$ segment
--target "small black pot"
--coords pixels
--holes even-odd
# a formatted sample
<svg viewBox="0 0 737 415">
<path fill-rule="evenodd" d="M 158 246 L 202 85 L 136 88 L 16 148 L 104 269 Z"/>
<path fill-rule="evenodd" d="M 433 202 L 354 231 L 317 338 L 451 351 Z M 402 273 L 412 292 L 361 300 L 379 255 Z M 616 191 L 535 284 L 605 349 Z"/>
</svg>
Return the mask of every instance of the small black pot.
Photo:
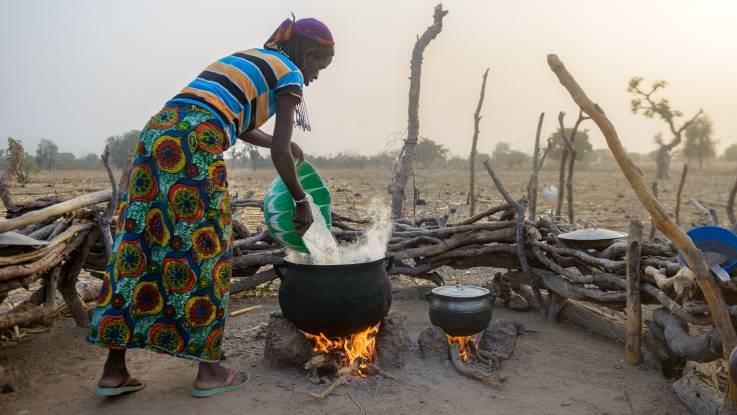
<svg viewBox="0 0 737 415">
<path fill-rule="evenodd" d="M 318 265 L 300 264 L 284 261 L 282 265 L 273 267 L 280 280 L 279 303 L 285 318 L 295 324 L 298 329 L 313 334 L 321 333 L 329 337 L 342 337 L 364 330 L 380 321 L 388 313 L 391 303 L 391 287 L 387 273 L 393 263 L 393 257 L 365 263 L 333 265 Z"/>
<path fill-rule="evenodd" d="M 441 328 L 447 334 L 451 336 L 470 336 L 480 332 L 488 326 L 492 315 L 492 297 L 489 290 L 481 287 L 455 285 L 434 288 L 427 298 L 430 303 L 429 313 L 432 324 Z"/>
</svg>

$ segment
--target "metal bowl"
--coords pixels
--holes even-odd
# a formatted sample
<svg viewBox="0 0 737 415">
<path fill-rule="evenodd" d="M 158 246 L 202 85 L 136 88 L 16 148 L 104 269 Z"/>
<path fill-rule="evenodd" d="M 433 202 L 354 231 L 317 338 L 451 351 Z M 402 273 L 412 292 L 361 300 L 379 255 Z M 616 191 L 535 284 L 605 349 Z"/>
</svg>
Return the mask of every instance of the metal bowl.
<svg viewBox="0 0 737 415">
<path fill-rule="evenodd" d="M 626 238 L 628 234 L 612 230 L 599 228 L 588 228 L 560 234 L 556 237 L 567 245 L 573 248 L 586 250 L 591 249 L 600 250 L 604 250 L 610 246 L 619 239 Z"/>
</svg>

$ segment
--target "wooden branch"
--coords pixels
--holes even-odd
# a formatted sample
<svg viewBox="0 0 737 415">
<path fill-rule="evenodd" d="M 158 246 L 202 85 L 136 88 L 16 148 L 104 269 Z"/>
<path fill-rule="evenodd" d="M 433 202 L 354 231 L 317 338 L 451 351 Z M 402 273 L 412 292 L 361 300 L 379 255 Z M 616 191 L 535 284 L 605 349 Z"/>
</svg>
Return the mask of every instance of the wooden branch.
<svg viewBox="0 0 737 415">
<path fill-rule="evenodd" d="M 413 49 L 410 70 L 410 84 L 408 104 L 408 122 L 407 137 L 400 157 L 399 164 L 396 170 L 392 181 L 387 188 L 391 198 L 391 217 L 397 218 L 402 216 L 403 206 L 405 197 L 404 192 L 408 178 L 412 170 L 416 147 L 419 137 L 419 103 L 423 54 L 425 49 L 429 44 L 442 30 L 444 17 L 449 12 L 442 9 L 442 4 L 438 4 L 434 9 L 433 22 L 417 40 Z"/>
<path fill-rule="evenodd" d="M 580 108 L 592 118 L 604 135 L 608 145 L 625 176 L 633 188 L 638 198 L 654 219 L 658 229 L 670 239 L 683 254 L 689 267 L 697 276 L 697 280 L 706 299 L 709 304 L 714 324 L 720 334 L 722 341 L 723 357 L 726 359 L 737 344 L 737 335 L 732 325 L 728 310 L 718 286 L 714 280 L 700 250 L 695 246 L 691 240 L 669 217 L 665 210 L 649 191 L 641 173 L 629 158 L 618 137 L 616 130 L 599 106 L 593 103 L 587 96 L 556 55 L 550 54 L 548 58 L 549 66 Z M 732 407 L 737 407 L 737 385 L 731 379 L 728 390 L 728 400 Z"/>
<path fill-rule="evenodd" d="M 538 183 L 538 175 L 542 165 L 542 160 L 540 160 L 540 137 L 545 113 L 542 112 L 539 117 L 536 133 L 532 164 L 532 173 L 527 186 L 530 217 L 530 219 L 534 221 L 536 220 Z"/>
<path fill-rule="evenodd" d="M 718 332 L 713 330 L 703 337 L 691 337 L 688 332 L 688 327 L 683 320 L 667 311 L 664 307 L 654 310 L 652 317 L 654 322 L 664 329 L 664 334 L 666 342 L 670 350 L 674 352 L 677 356 L 690 360 L 701 362 L 706 362 L 718 359 L 721 355 L 720 350 L 720 341 Z"/>
<path fill-rule="evenodd" d="M 268 269 L 263 271 L 259 272 L 254 275 L 247 277 L 241 278 L 232 282 L 231 286 L 230 293 L 233 294 L 252 289 L 260 285 L 273 280 L 277 278 L 277 277 L 273 269 Z"/>
<path fill-rule="evenodd" d="M 101 158 L 111 184 L 111 196 L 108 202 L 104 214 L 98 219 L 98 226 L 106 251 L 108 257 L 112 256 L 113 238 L 110 228 L 112 218 L 118 206 L 118 188 L 116 184 L 115 178 L 109 163 L 111 145 L 109 142 L 106 146 Z M 127 172 L 123 171 L 121 175 L 125 175 Z"/>
<path fill-rule="evenodd" d="M 655 236 L 656 232 L 656 225 L 654 220 L 653 218 L 651 225 L 649 236 L 649 241 L 654 241 Z M 657 181 L 653 181 L 651 187 L 652 185 L 652 194 L 655 199 L 659 198 L 658 197 L 658 183 Z"/>
<path fill-rule="evenodd" d="M 554 216 L 558 217 L 561 216 L 563 202 L 567 188 L 566 183 L 566 173 L 565 169 L 571 148 L 573 148 L 568 140 L 565 133 L 564 121 L 565 112 L 561 111 L 558 116 L 561 142 L 561 155 L 559 167 L 559 182 L 558 186 L 559 190 L 556 201 L 556 205 L 554 213 Z"/>
<path fill-rule="evenodd" d="M 630 365 L 638 365 L 641 360 L 641 342 L 642 320 L 642 313 L 640 297 L 640 264 L 641 246 L 643 226 L 637 219 L 630 222 L 628 249 L 626 259 L 627 266 L 626 273 L 626 290 L 627 302 L 626 306 L 627 326 L 625 349 L 625 360 Z"/>
<path fill-rule="evenodd" d="M 32 294 L 30 298 L 7 313 L 0 314 L 0 329 L 11 328 L 16 325 L 23 326 L 44 318 L 55 315 L 62 311 L 66 306 L 65 301 L 53 301 L 53 306 L 44 303 L 46 294 L 45 286 Z M 83 301 L 90 301 L 97 298 L 100 288 L 100 284 L 85 284 L 78 290 Z"/>
<path fill-rule="evenodd" d="M 703 206 L 696 198 L 690 198 L 689 203 L 697 210 L 699 214 L 707 218 L 708 218 L 708 224 L 714 226 L 719 226 L 718 218 L 714 209 L 708 209 Z"/>
<path fill-rule="evenodd" d="M 456 370 L 463 375 L 481 382 L 482 383 L 491 385 L 497 388 L 500 388 L 502 383 L 505 379 L 491 373 L 487 373 L 468 367 L 461 361 L 460 352 L 460 345 L 454 342 L 449 345 L 449 354 L 451 362 Z"/>
<path fill-rule="evenodd" d="M 479 100 L 474 115 L 474 133 L 473 133 L 471 150 L 469 160 L 470 179 L 469 192 L 469 209 L 470 215 L 474 215 L 476 203 L 475 180 L 475 161 L 477 153 L 477 147 L 480 121 L 482 117 L 480 114 L 484 98 L 487 78 L 489 70 L 489 67 L 484 71 L 482 83 Z"/>
<path fill-rule="evenodd" d="M 737 224 L 737 217 L 735 214 L 735 200 L 737 197 L 737 178 L 730 192 L 728 198 L 726 208 L 728 219 L 731 224 Z"/>
<path fill-rule="evenodd" d="M 476 214 L 457 223 L 452 224 L 448 224 L 447 227 L 453 227 L 463 225 L 468 225 L 473 224 L 486 217 L 493 215 L 493 214 L 513 209 L 510 205 L 506 204 L 498 206 L 492 207 Z"/>
<path fill-rule="evenodd" d="M 14 278 L 31 274 L 46 268 L 43 264 L 53 264 L 56 259 L 56 255 L 68 248 L 71 243 L 67 242 L 80 232 L 90 229 L 94 225 L 90 223 L 84 223 L 71 226 L 45 246 L 29 253 L 19 254 L 12 257 L 0 258 L 0 266 L 7 265 L 0 269 L 0 281 L 5 281 Z M 37 260 L 37 262 L 22 265 L 8 265 L 10 264 L 18 264 L 24 262 Z"/>
<path fill-rule="evenodd" d="M 89 327 L 89 317 L 87 307 L 80 297 L 76 288 L 78 277 L 87 258 L 92 245 L 96 242 L 99 236 L 99 230 L 93 229 L 82 234 L 84 239 L 84 243 L 75 253 L 74 257 L 65 263 L 62 272 L 61 280 L 59 286 L 59 290 L 66 303 L 69 308 L 71 315 L 78 327 Z"/>
<path fill-rule="evenodd" d="M 502 196 L 509 205 L 513 207 L 516 212 L 517 217 L 516 236 L 516 245 L 518 258 L 523 272 L 533 276 L 533 281 L 532 288 L 536 299 L 542 308 L 544 305 L 540 291 L 539 278 L 531 275 L 525 252 L 525 231 L 524 227 L 525 217 L 525 208 L 523 204 L 515 201 L 508 192 L 492 167 L 490 160 L 485 160 L 484 165 L 493 182 Z"/>
<path fill-rule="evenodd" d="M 680 219 L 680 215 L 681 197 L 688 171 L 688 163 L 684 163 L 682 172 L 677 193 L 676 199 L 675 218 L 676 223 L 679 227 L 681 224 Z"/>
<path fill-rule="evenodd" d="M 0 234 L 9 231 L 19 229 L 31 224 L 43 221 L 50 218 L 57 217 L 81 208 L 104 202 L 109 200 L 112 194 L 111 190 L 103 190 L 83 195 L 36 211 L 30 212 L 16 218 L 0 221 Z"/>
<path fill-rule="evenodd" d="M 390 252 L 397 260 L 421 257 L 431 257 L 465 245 L 474 244 L 483 244 L 491 242 L 513 242 L 515 235 L 515 229 L 511 228 L 507 228 L 494 231 L 480 231 L 456 234 L 438 244 Z"/>
</svg>

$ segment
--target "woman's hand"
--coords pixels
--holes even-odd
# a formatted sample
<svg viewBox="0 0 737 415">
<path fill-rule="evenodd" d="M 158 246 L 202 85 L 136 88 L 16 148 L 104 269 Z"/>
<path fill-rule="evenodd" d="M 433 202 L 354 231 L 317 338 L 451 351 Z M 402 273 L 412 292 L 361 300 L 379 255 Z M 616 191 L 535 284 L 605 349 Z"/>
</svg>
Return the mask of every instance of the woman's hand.
<svg viewBox="0 0 737 415">
<path fill-rule="evenodd" d="M 291 152 L 294 158 L 294 159 L 299 160 L 299 164 L 300 163 L 304 161 L 304 154 L 301 148 L 294 142 L 290 142 L 290 146 Z"/>
<path fill-rule="evenodd" d="M 292 218 L 295 226 L 295 228 L 300 237 L 303 236 L 312 224 L 314 219 L 312 213 L 310 206 L 307 200 L 306 200 L 301 203 L 296 203 L 296 207 L 295 212 Z"/>
</svg>

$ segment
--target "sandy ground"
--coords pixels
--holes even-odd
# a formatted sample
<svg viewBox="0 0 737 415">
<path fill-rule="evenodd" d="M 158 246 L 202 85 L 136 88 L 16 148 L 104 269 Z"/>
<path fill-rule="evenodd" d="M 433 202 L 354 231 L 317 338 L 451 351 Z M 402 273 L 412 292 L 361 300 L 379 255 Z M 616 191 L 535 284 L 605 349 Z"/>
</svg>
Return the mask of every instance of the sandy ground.
<svg viewBox="0 0 737 415">
<path fill-rule="evenodd" d="M 118 398 L 97 398 L 92 393 L 105 357 L 104 350 L 88 345 L 83 339 L 84 330 L 75 328 L 70 318 L 59 319 L 48 333 L 32 336 L 18 344 L 0 349 L 0 364 L 11 371 L 15 393 L 0 395 L 0 412 L 4 414 L 150 414 L 176 413 L 181 414 L 217 413 L 222 414 L 360 414 L 348 395 L 349 389 L 368 414 L 414 414 L 423 412 L 437 414 L 631 414 L 624 392 L 626 387 L 636 414 L 688 414 L 671 389 L 670 382 L 659 373 L 623 364 L 623 347 L 564 323 L 547 323 L 531 312 L 520 313 L 504 309 L 494 309 L 494 318 L 505 317 L 515 319 L 534 331 L 521 336 L 513 357 L 504 364 L 503 372 L 509 377 L 503 389 L 498 390 L 459 375 L 447 363 L 420 359 L 416 344 L 418 333 L 429 325 L 426 302 L 421 300 L 415 291 L 403 289 L 395 292 L 392 310 L 408 315 L 413 351 L 404 368 L 392 370 L 405 382 L 400 385 L 378 378 L 351 381 L 322 403 L 306 395 L 308 391 L 320 392 L 325 386 L 314 386 L 298 370 L 274 370 L 262 359 L 264 338 L 249 329 L 267 322 L 269 313 L 279 309 L 275 298 L 251 298 L 235 300 L 231 309 L 261 303 L 264 308 L 228 320 L 224 346 L 228 356 L 227 366 L 249 369 L 254 377 L 246 389 L 203 400 L 188 397 L 196 368 L 192 362 L 141 350 L 130 351 L 130 370 L 148 383 L 144 391 Z"/>
</svg>

